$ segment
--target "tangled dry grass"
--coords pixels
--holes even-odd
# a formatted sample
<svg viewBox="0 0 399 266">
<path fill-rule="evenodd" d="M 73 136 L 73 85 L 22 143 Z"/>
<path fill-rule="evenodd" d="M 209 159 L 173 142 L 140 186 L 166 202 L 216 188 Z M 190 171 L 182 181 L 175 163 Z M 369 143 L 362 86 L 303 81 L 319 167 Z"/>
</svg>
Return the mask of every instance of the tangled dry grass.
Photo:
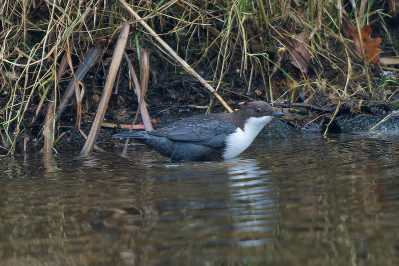
<svg viewBox="0 0 399 266">
<path fill-rule="evenodd" d="M 353 41 L 344 34 L 344 25 L 350 24 L 360 31 L 364 25 L 371 25 L 374 33 L 382 39 L 383 53 L 389 55 L 397 55 L 398 43 L 397 15 L 396 1 L 363 0 L 356 4 L 352 1 L 231 0 L 142 1 L 136 0 L 128 3 L 150 27 L 196 70 L 208 78 L 217 92 L 228 102 L 248 98 L 256 98 L 274 102 L 294 102 L 300 101 L 321 106 L 338 106 L 344 100 L 367 101 L 393 101 L 399 84 L 393 76 L 379 78 L 382 69 L 357 53 L 352 45 Z M 14 153 L 18 143 L 26 142 L 27 136 L 39 140 L 48 115 L 56 116 L 65 93 L 79 66 L 87 59 L 87 54 L 94 46 L 101 52 L 91 66 L 91 86 L 82 79 L 76 79 L 75 90 L 76 98 L 71 104 L 78 114 L 76 123 L 80 123 L 83 114 L 99 101 L 86 101 L 86 105 L 80 105 L 90 90 L 96 90 L 94 83 L 103 85 L 110 59 L 109 54 L 124 23 L 131 25 L 126 50 L 139 62 L 140 49 L 147 49 L 156 61 L 153 73 L 170 71 L 169 76 L 181 75 L 181 68 L 119 1 L 95 0 L 1 0 L 0 5 L 0 140 L 2 153 Z M 62 133 L 59 129 L 60 121 L 53 120 L 51 138 L 54 142 Z M 125 67 L 120 69 L 119 75 L 129 75 Z"/>
</svg>

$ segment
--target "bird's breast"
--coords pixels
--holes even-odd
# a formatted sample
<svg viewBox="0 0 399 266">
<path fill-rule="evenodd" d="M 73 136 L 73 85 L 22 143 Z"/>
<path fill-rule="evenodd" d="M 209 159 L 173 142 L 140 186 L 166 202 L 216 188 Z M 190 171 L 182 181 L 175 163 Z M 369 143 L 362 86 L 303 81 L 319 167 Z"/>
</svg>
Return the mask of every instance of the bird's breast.
<svg viewBox="0 0 399 266">
<path fill-rule="evenodd" d="M 223 154 L 223 159 L 229 159 L 234 157 L 238 155 L 248 148 L 255 138 L 265 125 L 271 121 L 272 116 L 265 116 L 257 118 L 253 117 L 249 118 L 245 124 L 243 129 L 237 128 L 235 132 L 231 134 L 226 138 L 225 145 L 225 150 Z"/>
</svg>

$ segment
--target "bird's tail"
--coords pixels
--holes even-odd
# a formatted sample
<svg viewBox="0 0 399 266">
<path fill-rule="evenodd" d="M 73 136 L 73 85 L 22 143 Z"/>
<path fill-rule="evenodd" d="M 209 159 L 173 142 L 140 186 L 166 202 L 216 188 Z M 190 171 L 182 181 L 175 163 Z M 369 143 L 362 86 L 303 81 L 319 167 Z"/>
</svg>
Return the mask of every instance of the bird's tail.
<svg viewBox="0 0 399 266">
<path fill-rule="evenodd" d="M 140 131 L 136 132 L 128 132 L 116 134 L 111 137 L 114 138 L 120 138 L 127 139 L 125 138 L 134 139 L 145 139 L 146 137 L 146 131 Z"/>
</svg>

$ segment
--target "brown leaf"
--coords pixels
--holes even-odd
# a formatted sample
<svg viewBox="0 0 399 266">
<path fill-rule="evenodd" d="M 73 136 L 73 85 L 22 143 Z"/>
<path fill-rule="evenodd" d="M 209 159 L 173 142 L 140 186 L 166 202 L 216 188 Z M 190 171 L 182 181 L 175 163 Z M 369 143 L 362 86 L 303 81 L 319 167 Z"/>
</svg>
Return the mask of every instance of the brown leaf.
<svg viewBox="0 0 399 266">
<path fill-rule="evenodd" d="M 377 46 L 381 44 L 381 38 L 377 37 L 378 38 L 371 38 L 370 36 L 372 32 L 371 26 L 369 25 L 365 25 L 361 30 L 361 35 L 363 43 L 365 54 L 365 55 L 367 62 L 371 62 L 375 64 L 379 58 L 379 52 L 382 50 L 377 47 Z M 361 45 L 356 26 L 352 26 L 348 24 L 345 27 L 346 33 L 349 38 L 351 38 L 354 42 L 355 49 L 360 56 L 362 56 Z"/>
<path fill-rule="evenodd" d="M 303 32 L 297 36 L 294 41 L 293 46 L 292 48 L 288 48 L 290 56 L 290 63 L 299 69 L 304 73 L 308 73 L 309 66 L 308 64 L 310 63 L 311 55 L 308 49 L 309 45 L 309 33 L 307 32 Z"/>
</svg>

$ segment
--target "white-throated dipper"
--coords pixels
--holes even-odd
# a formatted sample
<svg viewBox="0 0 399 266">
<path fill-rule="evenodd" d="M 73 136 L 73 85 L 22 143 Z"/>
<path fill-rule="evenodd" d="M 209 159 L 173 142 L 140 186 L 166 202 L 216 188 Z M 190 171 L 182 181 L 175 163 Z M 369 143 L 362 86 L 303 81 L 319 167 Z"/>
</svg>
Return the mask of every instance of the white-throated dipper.
<svg viewBox="0 0 399 266">
<path fill-rule="evenodd" d="M 206 161 L 222 159 L 229 159 L 238 155 L 248 148 L 258 134 L 274 116 L 282 116 L 286 114 L 275 111 L 268 103 L 260 101 L 252 101 L 247 103 L 239 110 L 232 113 L 220 113 L 199 115 L 179 120 L 156 130 L 122 133 L 113 135 L 113 138 L 129 138 L 138 140 L 153 148 L 161 154 L 175 161 Z"/>
</svg>

